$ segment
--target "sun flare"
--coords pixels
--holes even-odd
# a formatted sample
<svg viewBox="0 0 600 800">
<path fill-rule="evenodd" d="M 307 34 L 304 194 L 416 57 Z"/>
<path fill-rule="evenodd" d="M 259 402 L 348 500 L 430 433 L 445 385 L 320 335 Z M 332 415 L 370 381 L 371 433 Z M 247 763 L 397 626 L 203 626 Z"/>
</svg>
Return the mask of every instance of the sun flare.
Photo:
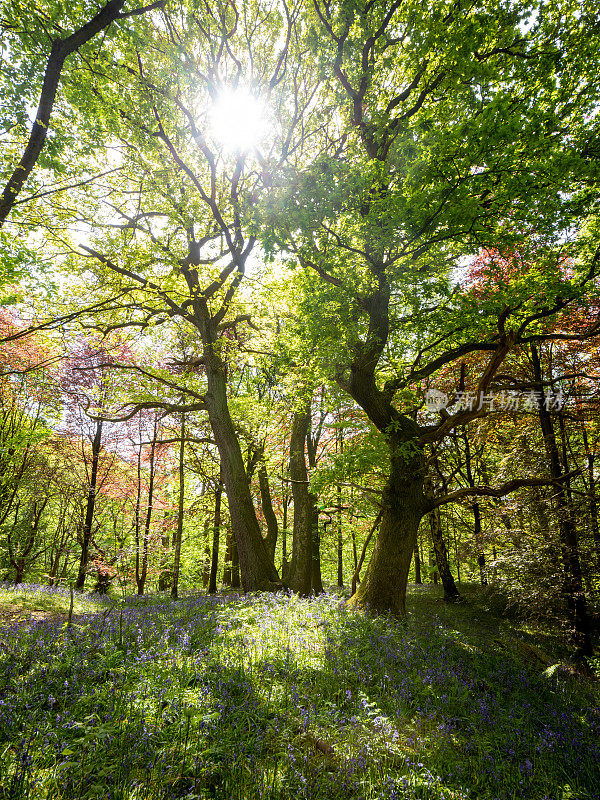
<svg viewBox="0 0 600 800">
<path fill-rule="evenodd" d="M 264 106 L 257 98 L 248 91 L 243 89 L 229 89 L 221 92 L 215 101 L 210 114 L 210 125 L 215 140 L 221 144 L 227 151 L 245 152 L 250 150 L 257 145 L 265 130 L 266 124 L 266 118 Z"/>
</svg>

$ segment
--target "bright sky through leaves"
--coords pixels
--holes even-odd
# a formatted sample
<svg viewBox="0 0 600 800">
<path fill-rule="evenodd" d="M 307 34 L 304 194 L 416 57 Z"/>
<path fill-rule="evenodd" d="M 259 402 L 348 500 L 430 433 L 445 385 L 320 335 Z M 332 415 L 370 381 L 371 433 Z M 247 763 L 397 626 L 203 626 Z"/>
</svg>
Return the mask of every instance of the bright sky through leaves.
<svg viewBox="0 0 600 800">
<path fill-rule="evenodd" d="M 222 91 L 216 100 L 210 115 L 210 120 L 212 132 L 216 140 L 228 151 L 247 151 L 253 148 L 265 132 L 266 122 L 265 109 L 260 101 L 245 89 L 229 89 Z"/>
</svg>

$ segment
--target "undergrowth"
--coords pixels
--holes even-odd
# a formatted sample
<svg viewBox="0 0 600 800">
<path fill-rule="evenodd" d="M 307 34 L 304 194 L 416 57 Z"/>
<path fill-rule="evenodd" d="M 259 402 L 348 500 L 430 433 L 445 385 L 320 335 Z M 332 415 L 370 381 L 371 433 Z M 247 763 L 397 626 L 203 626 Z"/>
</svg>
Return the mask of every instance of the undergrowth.
<svg viewBox="0 0 600 800">
<path fill-rule="evenodd" d="M 334 594 L 306 600 L 284 594 L 237 597 L 189 597 L 177 602 L 158 596 L 109 605 L 100 602 L 94 612 L 68 627 L 65 622 L 37 622 L 0 629 L 0 799 L 164 800 L 172 798 L 379 800 L 402 798 L 504 800 L 591 800 L 600 796 L 600 714 L 596 688 L 559 669 L 527 661 L 510 643 L 529 633 L 515 630 L 474 603 L 460 607 L 442 606 L 428 588 L 411 594 L 411 614 L 405 624 L 350 612 Z"/>
</svg>

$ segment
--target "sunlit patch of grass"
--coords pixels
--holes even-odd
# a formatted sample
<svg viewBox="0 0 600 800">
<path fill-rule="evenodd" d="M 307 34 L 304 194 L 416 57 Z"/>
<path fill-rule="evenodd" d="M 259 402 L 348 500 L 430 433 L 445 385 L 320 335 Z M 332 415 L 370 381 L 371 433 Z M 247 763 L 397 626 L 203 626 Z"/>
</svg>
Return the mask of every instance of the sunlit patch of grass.
<svg viewBox="0 0 600 800">
<path fill-rule="evenodd" d="M 0 584 L 0 608 L 10 615 L 18 615 L 23 618 L 54 614 L 68 614 L 70 607 L 70 594 L 68 589 L 64 587 L 54 587 L 34 586 L 23 584 L 16 585 Z M 103 609 L 108 601 L 104 598 L 74 593 L 73 613 L 77 615 L 94 613 Z"/>
</svg>

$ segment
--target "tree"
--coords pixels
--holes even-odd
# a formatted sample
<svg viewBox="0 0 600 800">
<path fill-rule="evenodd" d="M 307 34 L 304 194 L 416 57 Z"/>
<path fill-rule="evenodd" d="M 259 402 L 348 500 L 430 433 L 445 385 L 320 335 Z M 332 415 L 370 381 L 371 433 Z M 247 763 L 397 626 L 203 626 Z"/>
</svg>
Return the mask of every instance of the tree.
<svg viewBox="0 0 600 800">
<path fill-rule="evenodd" d="M 425 9 L 400 2 L 384 5 L 315 4 L 317 39 L 331 81 L 318 109 L 325 132 L 319 150 L 312 142 L 307 166 L 268 203 L 271 241 L 285 248 L 306 271 L 304 314 L 313 321 L 314 341 L 331 377 L 353 397 L 385 439 L 390 464 L 381 526 L 366 575 L 352 601 L 380 612 L 404 615 L 406 582 L 420 519 L 431 507 L 423 493 L 425 470 L 424 445 L 441 440 L 453 429 L 480 415 L 481 409 L 462 409 L 432 424 L 420 424 L 400 393 L 435 375 L 441 367 L 475 351 L 487 357 L 473 390 L 485 395 L 505 357 L 518 341 L 537 336 L 537 321 L 560 312 L 589 279 L 589 262 L 578 279 L 568 282 L 566 299 L 547 270 L 481 308 L 459 297 L 449 268 L 456 258 L 488 244 L 504 248 L 521 240 L 538 242 L 539 262 L 552 259 L 552 242 L 560 249 L 560 233 L 583 218 L 589 196 L 585 185 L 590 175 L 586 149 L 595 138 L 596 122 L 585 123 L 572 106 L 572 67 L 580 67 L 589 96 L 597 96 L 597 73 L 583 68 L 582 53 L 589 45 L 590 21 L 573 8 L 560 21 L 558 9 L 549 8 L 523 33 L 531 8 L 498 4 L 475 10 L 431 4 Z"/>
<path fill-rule="evenodd" d="M 117 298 L 127 297 L 126 303 L 109 306 L 113 315 L 126 313 L 129 321 L 104 322 L 105 328 L 132 325 L 144 328 L 179 317 L 199 333 L 202 352 L 193 358 L 206 380 L 205 393 L 188 410 L 206 409 L 220 455 L 231 520 L 239 555 L 243 587 L 248 590 L 279 586 L 279 578 L 259 529 L 240 446 L 227 397 L 229 331 L 249 321 L 246 314 L 236 314 L 235 301 L 256 237 L 252 230 L 251 209 L 264 189 L 260 157 L 242 149 L 229 154 L 211 133 L 211 107 L 219 96 L 246 81 L 249 91 L 262 91 L 289 116 L 276 140 L 281 163 L 294 148 L 293 136 L 303 104 L 304 65 L 300 61 L 288 75 L 288 55 L 295 42 L 292 32 L 298 12 L 284 7 L 286 36 L 280 49 L 273 31 L 280 29 L 280 10 L 252 4 L 242 16 L 231 3 L 218 3 L 214 9 L 187 9 L 180 15 L 161 9 L 159 25 L 149 16 L 139 23 L 142 40 L 161 57 L 147 64 L 134 43 L 123 47 L 118 82 L 114 82 L 113 65 L 100 59 L 91 76 L 91 94 L 110 135 L 122 143 L 129 168 L 120 170 L 110 202 L 110 214 L 117 218 L 106 222 L 106 229 L 118 234 L 98 235 L 94 246 L 83 246 L 89 260 L 88 269 L 96 268 L 103 291 L 110 290 Z M 291 114 L 283 88 L 293 86 L 300 106 Z M 90 219 L 99 231 L 107 211 L 98 214 L 93 201 Z M 123 102 L 123 79 L 137 102 Z M 132 210 L 132 189 L 137 196 L 138 211 Z M 196 114 L 199 98 L 203 101 L 202 114 Z M 224 43 L 220 48 L 211 47 L 216 40 Z M 206 46 L 198 48 L 198 35 Z"/>
<path fill-rule="evenodd" d="M 80 591 L 84 588 L 93 539 L 96 507 L 99 491 L 114 462 L 115 453 L 105 452 L 106 426 L 104 414 L 115 388 L 114 375 L 109 371 L 110 363 L 127 358 L 128 353 L 123 346 L 113 346 L 111 350 L 104 344 L 97 345 L 93 340 L 80 340 L 73 350 L 64 375 L 62 388 L 68 400 L 69 416 L 68 420 L 71 430 L 75 429 L 81 437 L 83 458 L 86 476 L 86 488 L 85 507 L 79 533 L 81 552 L 75 588 Z M 114 436 L 114 425 L 110 433 Z"/>
<path fill-rule="evenodd" d="M 33 43 L 43 52 L 50 48 L 46 64 L 37 112 L 30 131 L 25 148 L 18 164 L 8 179 L 0 198 L 0 229 L 16 202 L 19 194 L 35 166 L 46 142 L 62 71 L 66 60 L 102 32 L 107 30 L 114 22 L 136 16 L 160 7 L 164 4 L 162 0 L 124 12 L 125 0 L 109 0 L 98 12 L 68 35 L 55 36 L 56 29 L 62 33 L 62 22 L 57 19 L 59 8 L 53 8 L 50 15 L 47 9 L 40 9 L 33 6 L 30 10 L 31 16 L 23 27 L 23 9 L 6 7 L 2 10 L 6 13 L 1 25 L 15 55 L 20 52 L 24 40 L 28 40 L 28 49 Z M 11 66 L 11 72 L 17 72 L 16 59 Z M 17 109 L 8 109 L 8 114 L 13 118 Z M 24 98 L 20 96 L 17 101 L 20 107 Z M 27 83 L 20 80 L 17 85 L 23 87 Z M 10 74 L 9 80 L 16 77 Z M 31 51 L 26 56 L 31 58 Z"/>
</svg>

